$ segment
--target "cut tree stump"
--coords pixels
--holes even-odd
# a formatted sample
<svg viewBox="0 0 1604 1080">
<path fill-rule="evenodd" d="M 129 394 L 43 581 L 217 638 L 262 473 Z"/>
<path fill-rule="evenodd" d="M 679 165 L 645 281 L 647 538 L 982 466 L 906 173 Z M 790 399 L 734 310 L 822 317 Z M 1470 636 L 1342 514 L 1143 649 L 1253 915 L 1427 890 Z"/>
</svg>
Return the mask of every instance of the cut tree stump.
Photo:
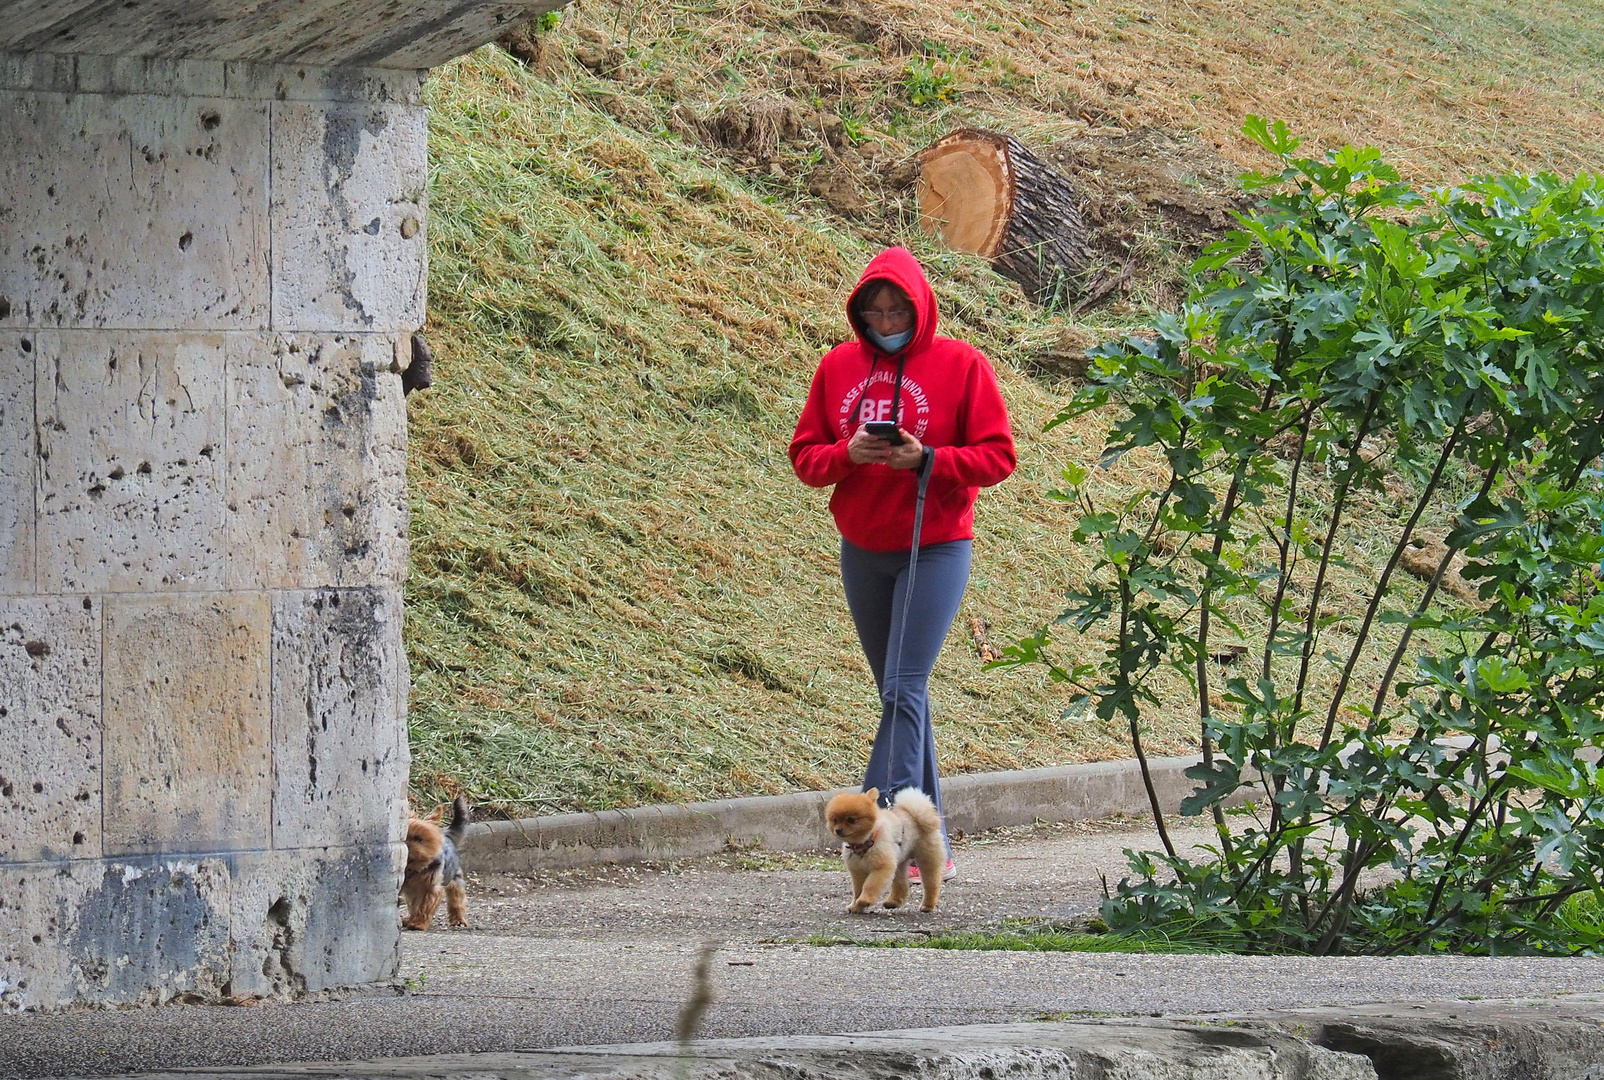
<svg viewBox="0 0 1604 1080">
<path fill-rule="evenodd" d="M 952 248 L 987 257 L 998 272 L 1020 284 L 1038 303 L 1067 302 L 1079 295 L 1092 260 L 1088 229 L 1069 179 L 1039 160 L 1010 135 L 968 127 L 950 133 L 921 151 L 917 194 L 922 227 Z"/>
</svg>

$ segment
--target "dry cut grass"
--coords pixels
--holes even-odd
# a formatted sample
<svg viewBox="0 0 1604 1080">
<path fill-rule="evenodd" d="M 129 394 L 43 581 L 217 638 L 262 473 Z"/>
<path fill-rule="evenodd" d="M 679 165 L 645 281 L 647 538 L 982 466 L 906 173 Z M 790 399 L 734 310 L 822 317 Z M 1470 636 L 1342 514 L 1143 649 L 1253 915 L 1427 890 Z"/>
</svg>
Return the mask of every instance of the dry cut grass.
<svg viewBox="0 0 1604 1080">
<path fill-rule="evenodd" d="M 1347 0 L 1151 0 L 1147 2 L 968 0 L 964 2 L 751 0 L 735 5 L 691 5 L 670 0 L 579 0 L 566 11 L 542 65 L 622 120 L 645 130 L 685 135 L 703 121 L 713 120 L 719 141 L 735 145 L 730 164 L 769 173 L 776 159 L 797 192 L 820 162 L 873 171 L 963 122 L 1000 126 L 1039 148 L 1086 134 L 1150 128 L 1195 135 L 1238 165 L 1263 165 L 1261 153 L 1239 131 L 1248 112 L 1284 119 L 1313 145 L 1376 144 L 1417 183 L 1452 182 L 1474 171 L 1593 171 L 1604 157 L 1604 27 L 1594 0 L 1351 2 Z M 840 122 L 852 138 L 834 137 Z"/>
<path fill-rule="evenodd" d="M 861 766 L 875 711 L 872 688 L 840 596 L 825 496 L 795 482 L 783 452 L 818 354 L 846 332 L 839 304 L 872 249 L 819 221 L 796 221 L 679 148 L 646 140 L 491 51 L 454 64 L 434 84 L 432 325 L 437 355 L 436 389 L 412 399 L 414 546 L 408 613 L 415 785 L 424 799 L 458 786 L 510 812 L 777 791 L 847 782 Z M 1038 433 L 1056 397 L 1003 364 L 1003 379 L 1026 450 L 1020 475 L 984 501 L 976 578 L 965 614 L 989 618 L 998 639 L 1025 632 L 1053 607 L 1049 592 L 1076 554 L 1047 522 L 1057 513 L 1041 493 L 1057 451 Z M 974 651 L 957 643 L 937 671 L 944 752 L 952 769 L 991 769 L 1118 753 L 1115 739 L 1060 728 L 1061 702 L 1030 679 L 984 673 Z M 959 329 L 1003 357 L 1052 329 L 979 265 L 925 249 Z"/>
</svg>

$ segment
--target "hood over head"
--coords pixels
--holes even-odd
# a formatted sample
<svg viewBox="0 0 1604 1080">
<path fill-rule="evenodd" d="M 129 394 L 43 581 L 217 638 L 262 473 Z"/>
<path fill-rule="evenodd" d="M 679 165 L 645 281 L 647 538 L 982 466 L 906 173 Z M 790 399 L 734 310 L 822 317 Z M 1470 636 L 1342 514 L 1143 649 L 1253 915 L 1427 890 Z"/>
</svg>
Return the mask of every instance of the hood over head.
<svg viewBox="0 0 1604 1080">
<path fill-rule="evenodd" d="M 859 341 L 867 348 L 874 348 L 856 314 L 858 300 L 871 291 L 874 283 L 883 281 L 893 283 L 908 296 L 914 308 L 915 320 L 913 339 L 900 351 L 900 355 L 909 355 L 928 347 L 934 338 L 937 321 L 936 299 L 920 264 L 910 251 L 900 247 L 891 247 L 882 251 L 868 264 L 847 302 L 848 319 Z"/>
</svg>

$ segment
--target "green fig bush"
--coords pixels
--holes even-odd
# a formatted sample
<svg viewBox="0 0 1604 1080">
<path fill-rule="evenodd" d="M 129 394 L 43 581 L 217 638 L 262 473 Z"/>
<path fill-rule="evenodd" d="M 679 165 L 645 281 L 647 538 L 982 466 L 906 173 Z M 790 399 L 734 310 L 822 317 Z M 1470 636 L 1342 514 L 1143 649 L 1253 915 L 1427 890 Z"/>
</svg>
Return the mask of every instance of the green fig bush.
<svg viewBox="0 0 1604 1080">
<path fill-rule="evenodd" d="M 1162 460 L 1168 485 L 1112 506 L 1097 503 L 1086 466 L 1069 465 L 1059 497 L 1076 516 L 1075 537 L 1099 551 L 1095 570 L 1071 588 L 1058 622 L 1008 649 L 1003 665 L 1046 664 L 1053 678 L 1082 688 L 1101 720 L 1126 724 L 1147 784 L 1163 850 L 1128 853 L 1132 872 L 1105 901 L 1102 916 L 1112 930 L 1139 933 L 1186 925 L 1247 950 L 1325 954 L 1591 952 L 1604 942 L 1604 790 L 1598 765 L 1604 703 L 1599 457 L 1604 441 L 1604 185 L 1598 177 L 1501 176 L 1420 192 L 1367 147 L 1303 158 L 1285 126 L 1250 117 L 1245 130 L 1282 163 L 1279 173 L 1247 177 L 1262 201 L 1196 263 L 1188 301 L 1141 332 L 1092 350 L 1088 381 L 1052 423 L 1100 410 L 1112 417 L 1102 463 L 1132 452 Z M 1178 671 L 1195 689 L 1203 761 L 1188 773 L 1200 783 L 1180 812 L 1212 815 L 1214 844 L 1182 852 L 1171 841 L 1143 752 L 1144 710 L 1156 705 L 1154 679 Z M 1389 486 L 1405 495 L 1366 596 L 1334 598 L 1330 580 L 1357 499 Z M 1434 576 L 1422 584 L 1399 570 L 1427 518 L 1446 534 Z M 1228 669 L 1216 662 L 1225 639 L 1244 652 Z M 1442 584 L 1451 571 L 1475 591 L 1450 597 Z"/>
</svg>

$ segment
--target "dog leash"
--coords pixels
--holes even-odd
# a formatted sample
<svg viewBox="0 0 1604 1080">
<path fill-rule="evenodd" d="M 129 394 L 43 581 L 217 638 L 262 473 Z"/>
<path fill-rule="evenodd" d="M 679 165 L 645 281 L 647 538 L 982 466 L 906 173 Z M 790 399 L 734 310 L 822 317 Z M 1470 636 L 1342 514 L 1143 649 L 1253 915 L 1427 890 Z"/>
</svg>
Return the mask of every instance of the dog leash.
<svg viewBox="0 0 1604 1080">
<path fill-rule="evenodd" d="M 917 480 L 915 515 L 912 532 L 908 576 L 896 653 L 896 664 L 889 671 L 896 671 L 900 666 L 915 582 L 923 515 L 934 456 L 934 449 L 926 445 L 923 449 Z M 899 350 L 897 367 L 892 396 L 892 424 L 900 423 L 901 392 L 906 360 L 906 350 Z M 878 365 L 879 355 L 878 350 L 872 357 L 870 371 L 848 423 L 848 430 L 855 429 L 870 385 Z M 888 732 L 887 753 L 887 787 L 890 787 L 890 762 L 894 755 L 895 735 L 895 708 L 894 704 L 892 723 Z"/>
<path fill-rule="evenodd" d="M 915 583 L 923 516 L 930 477 L 933 470 L 934 448 L 924 446 L 918 472 L 915 515 L 913 524 L 907 583 L 897 645 L 895 666 L 887 669 L 888 674 L 899 670 L 901 661 Z M 888 789 L 890 785 L 890 769 L 894 754 L 895 732 L 896 726 L 894 701 L 892 720 L 888 733 L 886 761 Z M 901 694 L 901 680 L 898 678 L 898 694 Z"/>
</svg>

